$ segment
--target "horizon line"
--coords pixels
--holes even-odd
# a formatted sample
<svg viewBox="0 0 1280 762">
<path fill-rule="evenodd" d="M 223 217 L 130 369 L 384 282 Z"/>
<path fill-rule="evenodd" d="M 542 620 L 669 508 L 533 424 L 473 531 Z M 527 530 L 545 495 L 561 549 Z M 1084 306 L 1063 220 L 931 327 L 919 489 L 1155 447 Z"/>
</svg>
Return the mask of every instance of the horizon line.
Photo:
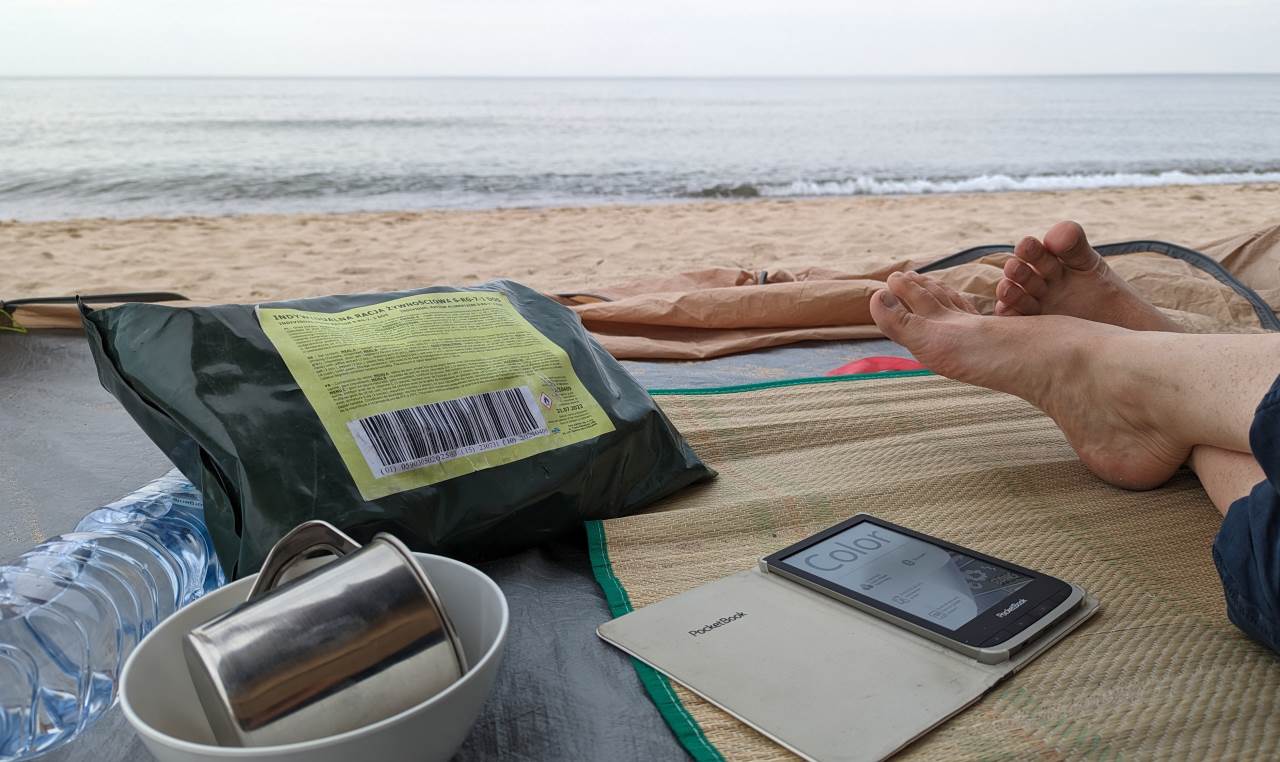
<svg viewBox="0 0 1280 762">
<path fill-rule="evenodd" d="M 538 75 L 516 74 L 126 74 L 0 74 L 0 79 L 73 79 L 94 80 L 117 79 L 159 80 L 168 79 L 281 79 L 312 80 L 329 79 L 368 80 L 372 79 L 403 80 L 656 80 L 798 80 L 884 79 L 1043 78 L 1223 76 L 1280 76 L 1280 70 L 1272 71 L 1198 71 L 1122 72 L 960 73 L 794 74 L 744 74 L 722 75 L 687 74 L 627 74 L 605 75 L 556 74 Z"/>
</svg>

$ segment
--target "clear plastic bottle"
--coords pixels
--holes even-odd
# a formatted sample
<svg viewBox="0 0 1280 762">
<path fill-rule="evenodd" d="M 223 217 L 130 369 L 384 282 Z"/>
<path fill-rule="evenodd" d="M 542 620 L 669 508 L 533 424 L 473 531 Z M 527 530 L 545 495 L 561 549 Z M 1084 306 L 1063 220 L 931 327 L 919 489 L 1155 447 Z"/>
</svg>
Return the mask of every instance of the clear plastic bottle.
<svg viewBox="0 0 1280 762">
<path fill-rule="evenodd" d="M 205 524 L 199 491 L 174 470 L 129 495 L 86 515 L 72 532 L 49 539 L 0 569 L 0 760 L 25 759 L 53 749 L 77 734 L 115 703 L 122 666 L 133 648 L 155 625 L 178 608 L 221 586 L 225 580 Z"/>
</svg>

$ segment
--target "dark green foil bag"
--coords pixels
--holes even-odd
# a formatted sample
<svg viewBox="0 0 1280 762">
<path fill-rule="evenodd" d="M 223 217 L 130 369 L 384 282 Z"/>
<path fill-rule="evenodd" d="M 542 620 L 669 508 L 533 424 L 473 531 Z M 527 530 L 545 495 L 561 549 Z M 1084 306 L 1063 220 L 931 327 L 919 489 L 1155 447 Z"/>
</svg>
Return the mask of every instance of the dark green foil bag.
<svg viewBox="0 0 1280 762">
<path fill-rule="evenodd" d="M 472 288 L 438 287 L 387 294 L 345 295 L 262 304 L 178 308 L 138 303 L 81 312 L 101 381 L 180 470 L 202 491 L 208 525 L 223 568 L 235 579 L 256 571 L 277 539 L 302 521 L 323 518 L 363 542 L 382 530 L 393 533 L 415 550 L 480 561 L 535 545 L 589 520 L 624 516 L 712 475 L 640 385 L 586 332 L 573 312 L 519 283 L 496 281 Z"/>
</svg>

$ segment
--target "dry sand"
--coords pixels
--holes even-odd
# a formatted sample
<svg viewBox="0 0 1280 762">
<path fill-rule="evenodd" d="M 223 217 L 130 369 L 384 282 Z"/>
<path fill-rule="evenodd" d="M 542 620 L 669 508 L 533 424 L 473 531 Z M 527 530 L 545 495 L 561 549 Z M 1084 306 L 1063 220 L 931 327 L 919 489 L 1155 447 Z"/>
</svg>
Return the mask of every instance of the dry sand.
<svg viewBox="0 0 1280 762">
<path fill-rule="evenodd" d="M 1083 222 L 1095 243 L 1152 237 L 1193 246 L 1276 222 L 1280 212 L 1280 184 L 1016 193 L 725 202 L 571 208 L 156 219 L 0 223 L 0 298 L 154 289 L 177 290 L 199 301 L 246 301 L 343 292 L 393 290 L 437 284 L 467 284 L 505 276 L 548 291 L 588 288 L 650 275 L 722 265 L 758 270 L 815 265 L 847 269 L 868 259 L 932 258 L 978 244 L 1014 242 L 1025 234 L 1040 235 L 1057 220 L 1069 218 Z"/>
</svg>

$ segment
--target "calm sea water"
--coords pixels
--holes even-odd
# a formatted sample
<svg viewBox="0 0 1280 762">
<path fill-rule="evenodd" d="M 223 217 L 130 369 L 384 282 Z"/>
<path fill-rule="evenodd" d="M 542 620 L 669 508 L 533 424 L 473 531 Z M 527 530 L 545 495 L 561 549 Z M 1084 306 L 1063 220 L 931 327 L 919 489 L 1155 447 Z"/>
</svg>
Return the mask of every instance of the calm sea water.
<svg viewBox="0 0 1280 762">
<path fill-rule="evenodd" d="M 694 80 L 348 79 L 0 79 L 0 219 L 369 210 L 636 202 L 718 197 L 848 195 L 1280 181 L 1280 75 L 1218 76 Z"/>
</svg>

